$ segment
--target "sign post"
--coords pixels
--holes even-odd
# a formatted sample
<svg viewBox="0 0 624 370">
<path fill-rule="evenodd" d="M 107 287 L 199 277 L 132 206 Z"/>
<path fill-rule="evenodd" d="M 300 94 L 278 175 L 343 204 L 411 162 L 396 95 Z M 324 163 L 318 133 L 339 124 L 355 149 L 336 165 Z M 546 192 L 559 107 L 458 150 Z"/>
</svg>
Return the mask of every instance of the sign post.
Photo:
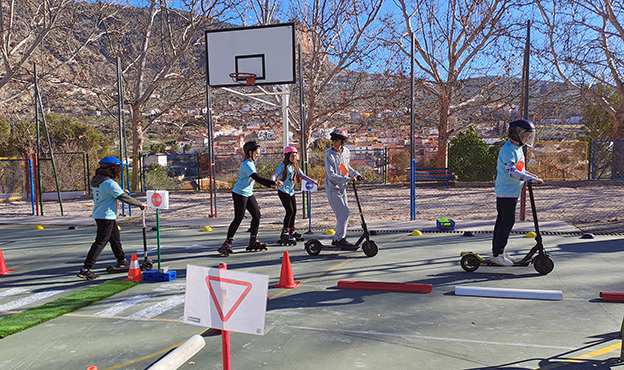
<svg viewBox="0 0 624 370">
<path fill-rule="evenodd" d="M 228 271 L 226 264 L 222 263 L 217 269 L 191 265 L 187 265 L 187 279 L 183 323 L 222 330 L 223 369 L 231 370 L 230 348 L 230 331 L 259 335 L 263 335 L 268 286 L 268 275 L 262 275 Z"/>
<path fill-rule="evenodd" d="M 309 228 L 307 233 L 305 234 L 313 234 L 311 227 L 312 220 L 311 213 L 311 192 L 319 190 L 318 189 L 318 187 L 314 183 L 303 180 L 302 181 L 302 191 L 307 192 L 308 192 L 308 212 Z"/>
<path fill-rule="evenodd" d="M 152 209 L 156 209 L 156 220 L 157 242 L 158 264 L 158 272 L 154 274 L 144 274 L 144 279 L 147 280 L 170 281 L 176 279 L 177 275 L 175 271 L 169 271 L 168 268 L 161 268 L 161 250 L 160 235 L 159 212 L 160 209 L 169 209 L 169 195 L 168 191 L 148 190 L 146 193 L 148 208 Z"/>
</svg>

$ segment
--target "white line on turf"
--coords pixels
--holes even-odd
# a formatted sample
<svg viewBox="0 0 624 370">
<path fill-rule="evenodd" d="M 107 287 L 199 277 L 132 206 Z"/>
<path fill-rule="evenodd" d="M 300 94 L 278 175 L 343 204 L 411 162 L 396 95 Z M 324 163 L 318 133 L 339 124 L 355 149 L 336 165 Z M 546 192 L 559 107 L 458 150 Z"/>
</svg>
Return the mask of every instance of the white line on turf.
<svg viewBox="0 0 624 370">
<path fill-rule="evenodd" d="M 148 295 L 142 294 L 140 295 L 136 295 L 125 300 L 121 302 L 115 304 L 109 308 L 98 312 L 93 315 L 95 316 L 116 316 L 123 311 L 130 307 L 140 303 L 146 300 L 156 297 L 156 295 Z"/>
<path fill-rule="evenodd" d="M 28 289 L 24 288 L 12 288 L 0 293 L 0 299 L 3 298 L 15 295 L 28 291 Z"/>
<path fill-rule="evenodd" d="M 129 318 L 138 318 L 147 319 L 155 317 L 179 305 L 184 303 L 184 295 L 176 295 L 171 297 L 164 301 L 160 302 L 155 305 L 149 307 L 135 313 L 129 316 Z"/>
</svg>

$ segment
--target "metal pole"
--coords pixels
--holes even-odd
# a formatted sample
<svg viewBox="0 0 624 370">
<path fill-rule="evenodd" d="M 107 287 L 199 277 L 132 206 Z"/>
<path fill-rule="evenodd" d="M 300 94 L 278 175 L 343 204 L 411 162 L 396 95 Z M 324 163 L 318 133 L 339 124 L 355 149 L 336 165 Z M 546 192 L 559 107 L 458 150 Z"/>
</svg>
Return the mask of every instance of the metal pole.
<svg viewBox="0 0 624 370">
<path fill-rule="evenodd" d="M 411 46 L 410 63 L 411 67 L 410 82 L 410 175 L 411 173 L 410 182 L 410 220 L 415 220 L 416 216 L 415 201 L 415 181 L 414 177 L 415 171 L 415 115 L 414 108 L 415 100 L 414 102 L 415 83 L 414 79 L 415 69 L 414 56 L 415 58 L 414 32 L 411 35 Z"/>
<path fill-rule="evenodd" d="M 119 151 L 119 158 L 124 163 L 124 134 L 123 101 L 123 92 L 122 77 L 121 62 L 121 58 L 119 55 L 116 59 L 118 92 L 118 129 Z M 127 167 L 123 168 L 125 167 L 122 162 L 121 181 L 122 190 L 127 188 L 125 178 L 126 180 Z M 122 215 L 125 216 L 125 205 L 126 204 L 122 203 Z M 127 158 L 126 163 L 127 165 Z"/>
<path fill-rule="evenodd" d="M 49 148 L 50 155 L 52 163 L 55 181 L 59 203 L 60 208 L 61 216 L 64 216 L 62 201 L 62 199 L 58 177 L 58 174 L 51 140 L 47 124 L 47 120 L 44 113 L 44 110 L 42 101 L 37 84 L 35 86 L 35 94 L 37 98 L 38 105 L 41 110 L 44 127 L 46 131 L 46 135 Z"/>
<path fill-rule="evenodd" d="M 522 92 L 521 106 L 522 116 L 523 119 L 528 119 L 529 91 L 529 66 L 530 58 L 529 60 L 530 50 L 530 27 L 531 23 L 529 19 L 527 22 L 527 30 L 526 43 L 525 47 L 522 80 L 523 87 Z M 522 186 L 520 205 L 520 221 L 526 221 L 526 183 Z M 525 158 L 525 163 L 529 161 L 527 159 L 528 153 L 528 148 L 524 145 L 523 150 Z"/>
<path fill-rule="evenodd" d="M 223 370 L 231 370 L 230 342 L 230 332 L 227 330 L 221 330 L 222 340 L 222 348 Z M 227 264 L 223 263 L 219 263 L 219 269 L 223 270 L 227 270 Z"/>
<path fill-rule="evenodd" d="M 207 127 L 208 149 L 209 165 L 210 199 L 210 209 L 211 207 L 210 217 L 217 217 L 216 196 L 216 177 L 215 160 L 214 135 L 212 113 L 212 103 L 211 88 L 208 82 L 208 78 L 206 78 L 206 115 Z M 208 77 L 208 70 L 206 70 L 206 74 Z"/>
<path fill-rule="evenodd" d="M 38 181 L 37 179 L 38 186 L 39 206 L 37 210 L 37 214 L 44 215 L 42 193 L 43 193 L 42 182 L 41 170 L 40 165 L 41 154 L 40 135 L 40 121 L 38 103 L 38 93 L 37 72 L 36 63 L 33 63 L 34 87 L 35 92 L 34 96 L 35 110 L 36 132 L 36 136 L 37 154 L 36 162 Z"/>
<path fill-rule="evenodd" d="M 307 132 L 305 109 L 304 83 L 302 62 L 303 56 L 300 42 L 298 45 L 298 53 L 299 57 L 298 61 L 299 83 L 299 92 L 300 114 L 301 140 L 301 167 L 306 175 L 308 174 Z M 310 217 L 311 197 L 309 193 L 303 192 L 302 193 L 303 210 L 302 215 L 304 219 L 306 216 L 306 211 L 308 211 L 308 217 Z M 306 205 L 306 200 L 307 202 L 307 208 Z"/>
</svg>

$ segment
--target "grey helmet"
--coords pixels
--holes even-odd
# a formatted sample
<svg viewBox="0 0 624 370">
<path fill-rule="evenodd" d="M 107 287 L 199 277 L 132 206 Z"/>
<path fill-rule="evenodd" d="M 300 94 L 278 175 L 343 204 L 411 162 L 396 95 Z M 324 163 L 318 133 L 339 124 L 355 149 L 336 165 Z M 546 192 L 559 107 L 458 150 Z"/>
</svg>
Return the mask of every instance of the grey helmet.
<svg viewBox="0 0 624 370">
<path fill-rule="evenodd" d="M 535 135 L 536 131 L 535 126 L 532 122 L 524 119 L 519 119 L 513 121 L 509 123 L 508 136 L 511 140 L 518 142 L 520 146 L 525 145 L 528 147 L 532 147 L 535 139 Z M 525 142 L 523 139 L 524 135 L 527 131 L 532 133 L 529 138 Z"/>
<path fill-rule="evenodd" d="M 246 158 L 250 158 L 251 157 L 249 153 L 250 151 L 254 151 L 256 148 L 260 147 L 260 144 L 256 141 L 250 141 L 246 143 L 245 143 L 243 147 L 243 151 Z"/>
</svg>

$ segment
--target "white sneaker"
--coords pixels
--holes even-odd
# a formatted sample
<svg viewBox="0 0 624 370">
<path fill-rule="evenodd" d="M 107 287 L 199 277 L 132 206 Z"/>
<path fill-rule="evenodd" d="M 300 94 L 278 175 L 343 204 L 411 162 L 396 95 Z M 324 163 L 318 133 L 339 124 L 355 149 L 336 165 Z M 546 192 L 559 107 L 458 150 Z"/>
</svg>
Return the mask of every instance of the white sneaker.
<svg viewBox="0 0 624 370">
<path fill-rule="evenodd" d="M 513 263 L 517 262 L 518 260 L 515 258 L 506 253 L 504 253 L 502 254 L 505 259 L 511 261 Z"/>
<path fill-rule="evenodd" d="M 501 255 L 494 257 L 493 256 L 489 258 L 489 261 L 495 264 L 502 266 L 513 266 L 513 262 L 505 258 L 503 254 L 499 254 Z"/>
</svg>

